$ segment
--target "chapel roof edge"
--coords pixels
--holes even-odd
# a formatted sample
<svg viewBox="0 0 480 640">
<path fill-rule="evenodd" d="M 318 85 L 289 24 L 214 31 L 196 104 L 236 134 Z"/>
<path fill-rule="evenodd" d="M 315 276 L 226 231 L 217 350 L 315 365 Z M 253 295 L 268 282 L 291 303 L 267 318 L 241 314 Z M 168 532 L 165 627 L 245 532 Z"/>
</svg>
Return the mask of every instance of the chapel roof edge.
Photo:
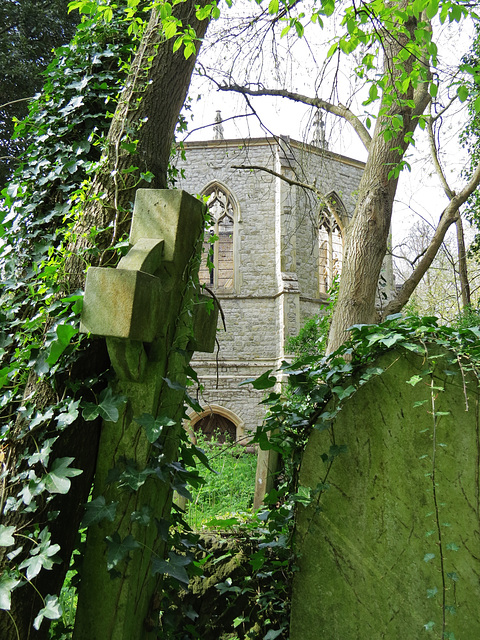
<svg viewBox="0 0 480 640">
<path fill-rule="evenodd" d="M 250 145 L 249 146 L 275 145 L 279 146 L 287 141 L 290 146 L 295 149 L 302 149 L 318 155 L 325 155 L 339 162 L 357 167 L 360 169 L 364 169 L 366 162 L 340 154 L 327 149 L 320 148 L 314 145 L 296 140 L 284 135 L 276 137 L 248 138 L 215 139 L 191 141 L 185 141 L 183 144 L 186 150 L 190 148 L 218 148 L 220 147 L 227 148 Z"/>
</svg>

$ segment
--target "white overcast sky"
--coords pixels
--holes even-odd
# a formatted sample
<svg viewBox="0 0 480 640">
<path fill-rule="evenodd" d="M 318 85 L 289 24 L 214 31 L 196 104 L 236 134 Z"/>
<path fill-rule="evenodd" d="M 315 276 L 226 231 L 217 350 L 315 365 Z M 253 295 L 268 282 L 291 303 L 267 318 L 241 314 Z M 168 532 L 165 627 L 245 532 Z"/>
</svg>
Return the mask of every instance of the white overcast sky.
<svg viewBox="0 0 480 640">
<path fill-rule="evenodd" d="M 206 66 L 215 66 L 224 70 L 230 68 L 233 57 L 238 55 L 235 79 L 239 81 L 247 77 L 253 82 L 260 78 L 265 86 L 275 88 L 281 86 L 311 96 L 315 95 L 314 81 L 320 61 L 324 59 L 332 33 L 313 25 L 307 29 L 305 40 L 298 42 L 293 38 L 278 40 L 276 54 L 280 62 L 275 66 L 268 51 L 255 51 L 244 44 L 244 51 L 230 47 L 227 51 L 209 45 L 228 27 L 230 14 L 226 13 L 226 22 L 217 21 L 209 33 L 209 39 L 200 56 L 200 63 Z M 411 158 L 412 172 L 402 175 L 393 222 L 394 243 L 403 237 L 418 213 L 432 221 L 437 220 L 447 202 L 427 156 L 428 146 L 424 135 L 418 131 L 417 149 L 412 149 Z M 213 123 L 217 108 L 222 113 L 225 138 L 261 137 L 269 134 L 263 129 L 255 116 L 226 120 L 231 117 L 243 115 L 249 110 L 242 96 L 218 91 L 206 80 L 197 75 L 193 80 L 191 90 L 193 121 L 188 125 L 191 131 L 188 140 L 207 140 L 213 138 L 213 128 L 194 129 Z M 255 98 L 252 103 L 265 126 L 275 135 L 287 135 L 298 140 L 310 141 L 313 134 L 311 123 L 313 112 L 308 106 L 281 99 Z M 465 157 L 458 143 L 458 133 L 464 124 L 465 112 L 457 109 L 451 117 L 445 119 L 443 127 L 445 140 L 442 155 L 448 178 L 452 180 L 451 187 L 458 190 L 458 174 L 465 162 Z M 330 150 L 361 160 L 366 160 L 366 153 L 362 145 L 346 124 L 328 114 L 325 119 Z M 472 30 L 470 25 L 436 27 L 441 38 L 440 57 L 453 67 L 470 46 Z M 348 69 L 340 72 L 337 88 L 340 100 L 346 102 L 352 92 L 352 72 Z M 357 114 L 364 115 L 365 109 L 361 104 L 364 87 L 358 80 L 353 89 L 359 95 L 352 101 L 352 108 Z M 330 98 L 332 70 L 323 77 L 317 95 L 325 100 Z M 255 4 L 241 2 L 238 6 L 249 12 Z M 261 79 L 259 73 L 260 59 L 264 66 Z"/>
</svg>

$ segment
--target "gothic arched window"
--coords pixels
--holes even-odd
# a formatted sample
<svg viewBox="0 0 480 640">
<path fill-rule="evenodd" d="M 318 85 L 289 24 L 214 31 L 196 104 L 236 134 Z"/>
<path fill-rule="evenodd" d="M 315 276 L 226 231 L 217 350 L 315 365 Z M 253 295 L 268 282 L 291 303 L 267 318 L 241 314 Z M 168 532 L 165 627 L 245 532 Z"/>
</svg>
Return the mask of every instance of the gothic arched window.
<svg viewBox="0 0 480 640">
<path fill-rule="evenodd" d="M 323 207 L 320 212 L 319 225 L 319 289 L 321 294 L 327 294 L 333 283 L 335 278 L 340 275 L 343 257 L 343 242 L 340 230 L 331 211 L 328 207 Z M 343 204 L 335 193 L 335 199 L 330 196 L 330 202 L 335 206 L 343 207 Z"/>
<path fill-rule="evenodd" d="M 211 286 L 219 290 L 228 291 L 233 289 L 234 281 L 234 203 L 230 195 L 220 185 L 213 185 L 204 192 L 208 197 L 207 204 L 211 220 L 211 228 L 206 230 L 212 240 L 207 237 L 204 244 L 204 253 L 199 274 L 200 282 Z"/>
</svg>

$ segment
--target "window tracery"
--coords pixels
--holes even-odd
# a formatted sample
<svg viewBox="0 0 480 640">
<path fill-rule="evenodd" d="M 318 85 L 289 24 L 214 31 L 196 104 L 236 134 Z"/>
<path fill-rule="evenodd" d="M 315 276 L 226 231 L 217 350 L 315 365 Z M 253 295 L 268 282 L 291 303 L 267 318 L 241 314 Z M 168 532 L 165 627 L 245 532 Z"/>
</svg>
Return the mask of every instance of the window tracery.
<svg viewBox="0 0 480 640">
<path fill-rule="evenodd" d="M 211 220 L 210 238 L 207 238 L 204 244 L 204 253 L 199 274 L 200 282 L 224 291 L 232 290 L 234 283 L 234 232 L 235 206 L 232 198 L 220 185 L 213 185 L 204 192 L 208 197 L 207 205 Z"/>
<path fill-rule="evenodd" d="M 319 228 L 319 289 L 321 294 L 327 294 L 329 290 L 332 286 L 336 277 L 340 275 L 343 257 L 343 240 L 338 226 L 333 215 L 327 208 L 323 208 L 320 213 Z"/>
</svg>

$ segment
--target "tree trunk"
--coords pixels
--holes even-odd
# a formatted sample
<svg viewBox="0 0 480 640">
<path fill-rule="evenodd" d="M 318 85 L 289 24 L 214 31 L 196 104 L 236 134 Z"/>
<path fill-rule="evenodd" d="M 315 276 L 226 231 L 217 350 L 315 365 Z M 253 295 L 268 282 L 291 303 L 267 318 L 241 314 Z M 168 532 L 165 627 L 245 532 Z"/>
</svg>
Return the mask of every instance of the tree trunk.
<svg viewBox="0 0 480 640">
<path fill-rule="evenodd" d="M 393 174 L 394 167 L 398 165 L 409 145 L 410 135 L 415 129 L 419 119 L 414 117 L 423 112 L 430 98 L 421 84 L 415 95 L 411 84 L 406 94 L 400 94 L 395 84 L 397 71 L 394 63 L 395 59 L 408 42 L 407 35 L 397 39 L 390 38 L 386 33 L 384 47 L 384 69 L 388 79 L 375 128 L 370 145 L 368 159 L 359 187 L 359 195 L 353 216 L 346 230 L 344 245 L 344 255 L 337 303 L 332 320 L 327 353 L 333 352 L 347 339 L 349 327 L 356 324 L 371 323 L 378 320 L 375 305 L 378 280 L 383 260 L 386 254 L 394 199 L 398 182 L 398 172 Z M 412 39 L 417 22 L 413 17 L 405 26 Z M 385 134 L 386 129 L 392 131 L 392 123 L 395 116 L 399 125 L 389 139 Z M 407 106 L 406 101 L 415 100 L 415 107 Z"/>
<path fill-rule="evenodd" d="M 457 243 L 459 270 L 460 285 L 461 289 L 462 303 L 463 308 L 470 306 L 471 302 L 470 286 L 468 278 L 465 243 L 462 220 L 459 214 L 456 221 Z"/>
<path fill-rule="evenodd" d="M 113 248 L 119 238 L 129 230 L 134 191 L 142 184 L 141 172 L 149 171 L 154 174 L 150 187 L 166 188 L 168 166 L 175 127 L 186 96 L 195 62 L 195 54 L 186 59 L 181 49 L 173 53 L 173 41 L 165 41 L 159 14 L 153 11 L 131 69 L 123 95 L 116 110 L 109 133 L 106 157 L 101 169 L 94 178 L 83 214 L 74 228 L 64 284 L 66 292 L 83 288 L 86 264 L 115 264 L 119 256 Z M 5 640 L 40 640 L 48 637 L 48 625 L 45 621 L 37 632 L 33 627 L 33 620 L 43 605 L 42 597 L 60 592 L 69 564 L 83 512 L 82 505 L 87 501 L 96 461 L 98 442 L 98 423 L 85 423 L 80 417 L 59 436 L 54 448 L 55 457 L 75 457 L 74 467 L 83 469 L 83 474 L 72 480 L 72 487 L 66 496 L 56 496 L 49 504 L 20 520 L 13 511 L 3 517 L 2 524 L 43 528 L 47 523 L 52 533 L 52 543 L 61 544 L 61 562 L 50 571 L 41 571 L 31 587 L 27 585 L 12 592 L 11 614 L 0 610 L 0 639 Z M 85 378 L 98 375 L 110 366 L 103 339 L 89 341 L 81 359 L 75 363 L 71 376 Z M 174 15 L 195 30 L 200 42 L 207 29 L 208 21 L 197 21 L 194 3 L 189 0 L 174 7 Z M 6 474 L 13 476 L 26 444 L 21 442 L 16 446 L 12 445 L 8 454 Z M 45 388 L 44 395 L 61 394 L 64 387 L 61 380 L 57 380 L 57 389 Z M 15 496 L 19 488 L 4 486 L 3 504 L 9 494 Z M 9 563 L 5 555 L 0 555 L 0 570 Z M 90 233 L 93 229 L 108 229 L 100 237 Z M 136 153 L 132 155 L 129 144 L 137 140 Z M 30 388 L 38 383 L 33 374 L 28 384 Z M 49 524 L 49 515 L 58 510 L 58 516 Z M 100 254 L 88 252 L 100 244 Z M 132 164 L 138 167 L 137 171 L 125 172 Z M 0 554 L 9 549 L 2 546 Z"/>
<path fill-rule="evenodd" d="M 176 124 L 187 93 L 196 58 L 192 55 L 186 60 L 181 49 L 173 53 L 172 42 L 165 41 L 159 12 L 152 11 L 151 17 L 134 60 L 122 95 L 113 118 L 108 137 L 105 164 L 96 175 L 90 190 L 90 199 L 83 215 L 78 221 L 73 232 L 74 239 L 70 247 L 71 255 L 67 265 L 68 279 L 65 286 L 73 290 L 83 286 L 85 275 L 85 261 L 83 257 L 94 246 L 101 249 L 100 258 L 87 260 L 91 265 L 106 264 L 114 266 L 119 257 L 113 248 L 119 238 L 129 232 L 132 207 L 136 190 L 143 187 L 167 188 L 167 173 Z M 197 20 L 193 0 L 175 5 L 174 14 L 186 25 L 191 25 L 200 40 L 205 34 L 209 22 Z M 108 230 L 92 242 L 88 234 L 94 227 Z M 148 171 L 154 174 L 149 183 L 141 175 Z M 131 166 L 137 167 L 136 171 L 130 171 Z M 135 152 L 131 151 L 131 145 L 135 146 Z"/>
</svg>

